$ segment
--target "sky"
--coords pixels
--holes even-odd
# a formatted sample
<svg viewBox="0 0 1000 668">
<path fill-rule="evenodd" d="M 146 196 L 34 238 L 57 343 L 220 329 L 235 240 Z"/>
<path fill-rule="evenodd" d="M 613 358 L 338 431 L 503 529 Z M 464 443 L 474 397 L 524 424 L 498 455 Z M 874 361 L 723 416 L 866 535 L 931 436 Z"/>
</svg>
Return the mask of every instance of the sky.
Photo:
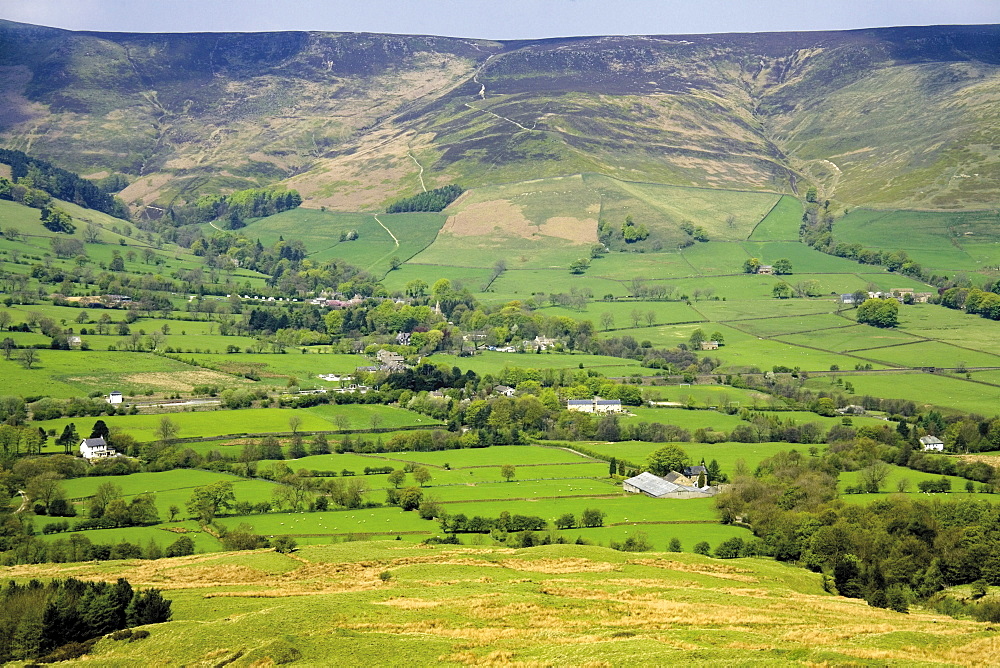
<svg viewBox="0 0 1000 668">
<path fill-rule="evenodd" d="M 1000 23 L 1000 0 L 425 0 L 0 0 L 0 18 L 67 29 L 118 32 L 226 32 L 299 30 L 425 34 L 492 39 L 520 39 L 585 35 L 637 34 L 675 34 L 809 30 L 834 30 L 884 26 Z"/>
</svg>

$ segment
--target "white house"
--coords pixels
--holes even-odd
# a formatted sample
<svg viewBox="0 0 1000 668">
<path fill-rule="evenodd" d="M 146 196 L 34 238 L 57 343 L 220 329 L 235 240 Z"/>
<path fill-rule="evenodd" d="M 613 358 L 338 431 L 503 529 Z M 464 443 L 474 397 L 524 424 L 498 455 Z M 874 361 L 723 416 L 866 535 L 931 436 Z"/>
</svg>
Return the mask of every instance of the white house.
<svg viewBox="0 0 1000 668">
<path fill-rule="evenodd" d="M 80 453 L 83 458 L 90 460 L 116 457 L 120 454 L 107 444 L 102 436 L 97 438 L 91 438 L 83 439 L 80 444 Z"/>
<path fill-rule="evenodd" d="M 110 404 L 119 404 L 123 403 L 123 395 L 119 390 L 110 392 L 106 401 Z"/>
<path fill-rule="evenodd" d="M 596 396 L 592 399 L 580 400 L 568 400 L 567 405 L 567 410 L 590 413 L 618 413 L 623 411 L 622 405 L 620 400 L 606 400 Z"/>
<path fill-rule="evenodd" d="M 502 395 L 508 397 L 513 397 L 515 393 L 515 389 L 511 387 L 504 385 L 498 385 L 494 387 L 494 392 Z"/>
<path fill-rule="evenodd" d="M 919 441 L 923 447 L 923 451 L 944 451 L 944 443 L 939 439 L 937 437 L 928 435 L 920 438 Z"/>
</svg>

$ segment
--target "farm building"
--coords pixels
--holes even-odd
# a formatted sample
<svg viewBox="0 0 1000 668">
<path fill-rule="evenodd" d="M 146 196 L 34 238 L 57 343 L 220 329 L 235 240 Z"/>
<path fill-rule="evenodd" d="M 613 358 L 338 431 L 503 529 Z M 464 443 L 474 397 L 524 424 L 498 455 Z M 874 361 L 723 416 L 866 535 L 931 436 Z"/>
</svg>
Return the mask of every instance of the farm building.
<svg viewBox="0 0 1000 668">
<path fill-rule="evenodd" d="M 758 269 L 757 273 L 763 275 L 774 275 L 774 267 L 771 265 L 761 265 Z"/>
<path fill-rule="evenodd" d="M 710 497 L 720 492 L 720 488 L 715 486 L 711 487 L 699 488 L 688 478 L 676 472 L 672 472 L 663 478 L 648 472 L 644 472 L 623 482 L 623 490 L 627 493 L 644 494 L 653 498 L 664 498 L 685 499 Z"/>
<path fill-rule="evenodd" d="M 504 385 L 498 385 L 494 387 L 494 392 L 501 395 L 508 397 L 512 397 L 515 393 L 515 389 L 511 387 Z"/>
<path fill-rule="evenodd" d="M 837 413 L 843 415 L 864 415 L 868 412 L 866 410 L 863 406 L 855 405 L 848 405 L 837 409 L 836 410 Z"/>
<path fill-rule="evenodd" d="M 107 444 L 102 436 L 97 438 L 91 438 L 83 439 L 80 444 L 80 453 L 83 458 L 89 460 L 116 457 L 120 454 Z"/>
<path fill-rule="evenodd" d="M 845 304 L 855 304 L 855 297 L 853 293 L 849 293 L 847 294 L 843 294 L 839 295 L 839 299 L 840 303 Z"/>
<path fill-rule="evenodd" d="M 119 391 L 113 391 L 108 394 L 107 403 L 112 404 L 119 404 L 123 403 L 123 394 Z"/>
<path fill-rule="evenodd" d="M 919 441 L 923 447 L 923 451 L 944 451 L 944 443 L 939 439 L 937 437 L 928 435 L 920 438 Z"/>
<path fill-rule="evenodd" d="M 701 350 L 718 350 L 720 345 L 718 341 L 712 340 L 707 341 L 701 341 L 700 346 Z"/>
<path fill-rule="evenodd" d="M 620 400 L 606 400 L 596 396 L 592 399 L 586 400 L 568 400 L 567 405 L 567 410 L 590 413 L 615 413 L 622 412 L 623 408 Z"/>
</svg>

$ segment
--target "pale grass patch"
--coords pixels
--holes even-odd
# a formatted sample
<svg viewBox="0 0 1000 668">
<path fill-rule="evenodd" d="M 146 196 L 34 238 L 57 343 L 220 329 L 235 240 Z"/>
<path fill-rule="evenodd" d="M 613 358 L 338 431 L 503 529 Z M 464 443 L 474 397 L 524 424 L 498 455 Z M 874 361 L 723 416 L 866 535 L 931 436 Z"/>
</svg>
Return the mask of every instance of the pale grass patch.
<svg viewBox="0 0 1000 668">
<path fill-rule="evenodd" d="M 509 559 L 501 561 L 500 565 L 512 570 L 554 574 L 594 572 L 604 572 L 620 570 L 622 565 L 605 562 L 601 562 L 580 558 L 561 558 L 559 559 L 541 559 L 533 560 Z"/>
<path fill-rule="evenodd" d="M 537 229 L 524 215 L 520 207 L 506 200 L 493 200 L 469 204 L 448 218 L 441 231 L 456 236 L 487 236 L 495 234 L 505 237 L 518 237 L 529 238 L 537 234 Z"/>
<path fill-rule="evenodd" d="M 154 386 L 162 389 L 189 392 L 197 385 L 211 384 L 215 383 L 230 384 L 236 383 L 241 384 L 248 382 L 244 379 L 236 379 L 229 375 L 214 371 L 202 369 L 196 370 L 173 372 L 152 372 L 131 374 L 123 377 L 123 382 Z"/>
<path fill-rule="evenodd" d="M 400 597 L 372 603 L 375 605 L 383 605 L 406 610 L 430 608 L 442 605 L 441 601 L 431 601 L 420 599 L 406 598 Z"/>
<path fill-rule="evenodd" d="M 698 563 L 685 563 L 659 558 L 654 559 L 638 559 L 630 560 L 626 563 L 697 574 L 752 583 L 756 583 L 760 580 L 755 577 L 741 574 L 752 572 L 750 570 L 722 564 Z"/>
<path fill-rule="evenodd" d="M 594 219 L 581 219 L 570 217 L 553 217 L 547 219 L 539 228 L 540 233 L 547 236 L 565 239 L 578 244 L 594 243 L 598 242 L 597 231 L 598 221 Z"/>
</svg>

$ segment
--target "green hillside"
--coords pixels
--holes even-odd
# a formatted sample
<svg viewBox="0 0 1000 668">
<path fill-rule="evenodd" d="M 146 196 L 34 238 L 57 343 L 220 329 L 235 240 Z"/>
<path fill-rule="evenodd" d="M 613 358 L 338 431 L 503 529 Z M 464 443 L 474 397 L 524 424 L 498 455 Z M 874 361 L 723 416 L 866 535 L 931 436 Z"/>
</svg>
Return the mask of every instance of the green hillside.
<svg viewBox="0 0 1000 668">
<path fill-rule="evenodd" d="M 305 548 L 289 556 L 263 551 L 235 554 L 209 554 L 156 561 L 16 567 L 10 574 L 20 578 L 61 576 L 107 580 L 125 576 L 134 586 L 156 585 L 172 600 L 173 620 L 148 627 L 150 637 L 130 643 L 103 638 L 83 661 L 96 664 L 225 662 L 237 666 L 292 662 L 349 665 L 397 665 L 403 655 L 409 665 L 464 665 L 526 663 L 573 665 L 659 664 L 697 659 L 709 665 L 747 664 L 774 665 L 852 664 L 907 665 L 974 665 L 993 661 L 991 630 L 982 624 L 917 611 L 901 614 L 824 593 L 819 575 L 764 559 L 715 560 L 695 555 L 657 552 L 638 555 L 585 546 L 559 545 L 526 549 L 415 547 L 393 542 L 358 542 Z"/>
</svg>

